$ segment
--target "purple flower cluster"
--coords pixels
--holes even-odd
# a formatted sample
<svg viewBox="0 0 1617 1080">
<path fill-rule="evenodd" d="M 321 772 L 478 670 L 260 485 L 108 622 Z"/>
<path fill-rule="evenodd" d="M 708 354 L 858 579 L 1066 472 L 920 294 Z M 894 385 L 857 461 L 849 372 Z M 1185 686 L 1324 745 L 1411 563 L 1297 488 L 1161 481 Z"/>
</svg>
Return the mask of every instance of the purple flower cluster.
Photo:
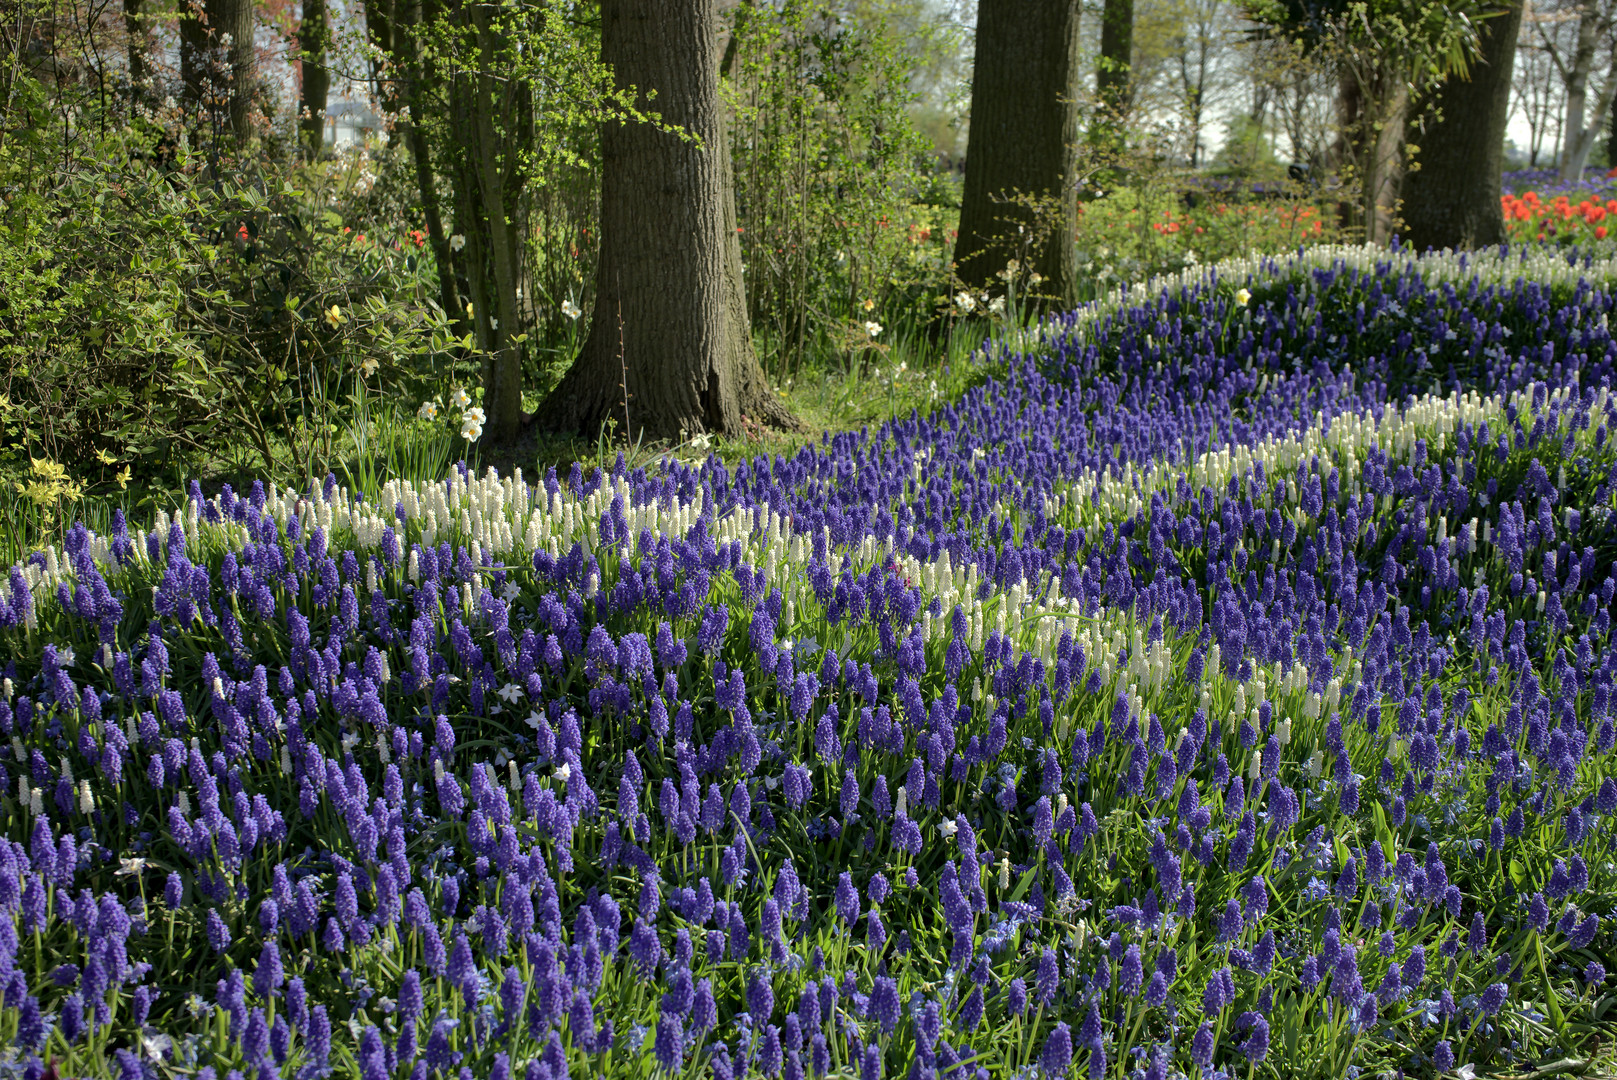
<svg viewBox="0 0 1617 1080">
<path fill-rule="evenodd" d="M 1614 291 L 1604 279 L 1554 288 L 1432 257 L 1376 266 L 1271 264 L 1250 280 L 1250 302 L 1216 278 L 1047 326 L 1045 344 L 953 404 L 774 459 L 509 479 L 468 475 L 358 498 L 336 486 L 202 495 L 149 531 L 83 529 L 13 568 L 0 598 L 0 631 L 12 645 L 0 697 L 0 992 L 23 1059 L 118 1060 L 128 1076 L 179 1066 L 210 1075 L 558 1077 L 639 1067 L 722 1076 L 961 1075 L 1032 1061 L 1048 1076 L 1133 1062 L 1150 1076 L 1266 1062 L 1283 1016 L 1306 1015 L 1313 1052 L 1412 1045 L 1432 1060 L 1545 1030 L 1524 1022 L 1524 980 L 1553 979 L 1563 1012 L 1588 1007 L 1610 949 L 1617 664 L 1609 647 L 1612 593 Z M 1529 949 L 1562 958 L 1534 973 L 1516 966 Z"/>
</svg>

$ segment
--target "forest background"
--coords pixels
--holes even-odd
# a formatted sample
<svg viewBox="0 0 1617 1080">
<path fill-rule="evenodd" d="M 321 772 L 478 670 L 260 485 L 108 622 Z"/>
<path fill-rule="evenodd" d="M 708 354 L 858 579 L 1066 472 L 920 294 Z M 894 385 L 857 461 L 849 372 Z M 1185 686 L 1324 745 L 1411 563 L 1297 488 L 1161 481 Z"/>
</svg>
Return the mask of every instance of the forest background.
<svg viewBox="0 0 1617 1080">
<path fill-rule="evenodd" d="M 0 21 L 0 525 L 16 551 L 71 517 L 165 501 L 189 480 L 306 483 L 335 471 L 364 491 L 384 476 L 433 477 L 461 457 L 512 467 L 619 453 L 750 453 L 944 400 L 992 361 L 982 342 L 1128 284 L 1229 256 L 1335 241 L 1469 245 L 1515 238 L 1598 245 L 1617 108 L 1617 1 L 1297 3 L 1225 0 L 722 0 L 600 4 L 559 0 L 13 0 Z M 689 225 L 645 210 L 667 163 L 709 170 L 675 199 L 719 239 L 687 266 L 670 238 Z"/>
</svg>

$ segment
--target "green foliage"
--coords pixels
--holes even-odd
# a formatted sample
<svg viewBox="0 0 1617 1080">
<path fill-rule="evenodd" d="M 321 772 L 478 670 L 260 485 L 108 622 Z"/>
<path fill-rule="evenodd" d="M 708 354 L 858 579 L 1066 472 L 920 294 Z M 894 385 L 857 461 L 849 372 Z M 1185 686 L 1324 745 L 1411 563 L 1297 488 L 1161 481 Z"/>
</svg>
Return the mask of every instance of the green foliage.
<svg viewBox="0 0 1617 1080">
<path fill-rule="evenodd" d="M 732 142 L 748 301 L 767 367 L 780 379 L 801 368 L 812 353 L 851 362 L 869 339 L 865 322 L 919 322 L 928 317 L 947 273 L 959 197 L 952 179 L 940 176 L 910 108 L 917 97 L 910 78 L 916 59 L 946 47 L 943 36 L 902 39 L 895 33 L 896 5 L 847 5 L 816 0 L 787 0 L 782 5 L 746 3 L 737 14 L 735 52 L 728 88 L 733 107 Z"/>
<path fill-rule="evenodd" d="M 77 482 L 173 484 L 201 472 L 323 473 L 344 450 L 339 444 L 353 419 L 352 386 L 357 375 L 377 389 L 419 402 L 462 376 L 442 314 L 432 307 L 419 233 L 398 217 L 369 233 L 345 224 L 344 209 L 375 186 L 367 160 L 351 157 L 304 168 L 248 153 L 210 167 L 177 143 L 172 116 L 124 125 L 89 113 L 71 127 L 54 121 L 64 104 L 30 78 L 16 80 L 29 120 L 0 146 L 0 276 L 7 284 L 0 301 L 0 472 L 15 476 L 35 457 L 66 463 Z"/>
</svg>

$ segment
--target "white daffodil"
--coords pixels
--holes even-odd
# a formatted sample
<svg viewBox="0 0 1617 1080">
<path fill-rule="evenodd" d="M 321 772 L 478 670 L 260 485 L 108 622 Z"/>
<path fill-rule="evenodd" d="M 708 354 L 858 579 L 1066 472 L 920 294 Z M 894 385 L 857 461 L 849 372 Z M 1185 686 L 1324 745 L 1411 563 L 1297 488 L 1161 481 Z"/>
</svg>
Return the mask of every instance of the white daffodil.
<svg viewBox="0 0 1617 1080">
<path fill-rule="evenodd" d="M 483 409 L 479 406 L 473 406 L 466 409 L 464 413 L 464 419 L 475 424 L 480 425 L 486 422 L 486 415 Z"/>
<path fill-rule="evenodd" d="M 429 400 L 422 403 L 418 410 L 418 418 L 429 421 L 436 419 L 440 407 L 436 401 Z"/>
<path fill-rule="evenodd" d="M 1005 296 L 999 296 L 990 301 L 988 306 L 991 313 L 995 315 L 1003 314 L 1006 305 Z"/>
<path fill-rule="evenodd" d="M 956 306 L 960 308 L 962 312 L 969 313 L 976 307 L 976 300 L 969 292 L 963 291 L 954 296 L 954 302 Z"/>
<path fill-rule="evenodd" d="M 457 387 L 451 392 L 451 404 L 458 409 L 462 409 L 469 405 L 471 401 L 470 397 L 463 388 Z"/>
<path fill-rule="evenodd" d="M 562 301 L 560 308 L 562 314 L 571 320 L 576 320 L 582 313 L 580 308 L 569 299 Z"/>
<path fill-rule="evenodd" d="M 465 235 L 456 233 L 450 237 L 449 242 L 452 251 L 459 252 L 465 247 L 466 242 Z"/>
<path fill-rule="evenodd" d="M 868 321 L 864 323 L 864 330 L 870 338 L 875 338 L 882 332 L 883 328 L 880 323 L 873 321 Z"/>
</svg>

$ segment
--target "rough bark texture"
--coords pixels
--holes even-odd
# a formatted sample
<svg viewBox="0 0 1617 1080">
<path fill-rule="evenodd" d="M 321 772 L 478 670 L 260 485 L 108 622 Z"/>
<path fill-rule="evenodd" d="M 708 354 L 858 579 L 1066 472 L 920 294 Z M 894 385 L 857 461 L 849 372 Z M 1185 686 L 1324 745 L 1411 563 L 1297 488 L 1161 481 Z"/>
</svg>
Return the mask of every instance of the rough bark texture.
<svg viewBox="0 0 1617 1080">
<path fill-rule="evenodd" d="M 1452 76 L 1437 90 L 1433 101 L 1441 116 L 1417 137 L 1419 169 L 1405 175 L 1403 186 L 1404 239 L 1417 248 L 1474 248 L 1503 241 L 1503 221 L 1500 203 L 1504 132 L 1508 115 L 1515 48 L 1523 15 L 1522 0 L 1516 0 L 1503 13 L 1482 21 L 1481 52 L 1466 81 Z"/>
<path fill-rule="evenodd" d="M 254 0 L 209 0 L 208 7 L 210 27 L 215 35 L 214 43 L 222 48 L 228 73 L 227 104 L 230 129 L 238 141 L 245 143 L 251 135 L 251 111 L 256 89 L 256 51 L 254 39 Z"/>
<path fill-rule="evenodd" d="M 322 151 L 330 83 L 327 55 L 330 37 L 327 22 L 327 0 L 304 0 L 299 35 L 301 87 L 300 92 L 300 141 L 310 158 L 318 158 Z"/>
<path fill-rule="evenodd" d="M 1080 3 L 1076 0 L 983 0 L 978 14 L 966 174 L 955 260 L 961 282 L 978 289 L 990 285 L 1011 258 L 1020 258 L 1045 279 L 1037 290 L 1063 303 L 1072 300 L 1076 274 L 1073 253 L 1076 212 L 1073 147 L 1079 134 L 1076 86 Z M 1043 214 L 1025 201 L 1011 202 L 1018 195 L 1040 202 Z"/>
<path fill-rule="evenodd" d="M 255 87 L 255 52 L 253 38 L 254 7 L 251 0 L 207 0 L 203 3 L 180 0 L 180 53 L 183 94 L 189 108 L 218 117 L 220 108 L 237 140 L 245 141 L 251 133 L 250 116 Z"/>
<path fill-rule="evenodd" d="M 705 432 L 741 435 L 748 419 L 788 418 L 771 393 L 752 353 L 740 278 L 740 260 L 719 95 L 716 0 L 607 0 L 602 5 L 602 54 L 620 84 L 640 89 L 640 106 L 660 114 L 664 122 L 700 138 L 699 144 L 650 124 L 605 124 L 602 134 L 601 248 L 590 331 L 579 358 L 539 411 L 539 425 L 594 436 L 610 420 L 628 437 L 673 438 Z"/>
</svg>

